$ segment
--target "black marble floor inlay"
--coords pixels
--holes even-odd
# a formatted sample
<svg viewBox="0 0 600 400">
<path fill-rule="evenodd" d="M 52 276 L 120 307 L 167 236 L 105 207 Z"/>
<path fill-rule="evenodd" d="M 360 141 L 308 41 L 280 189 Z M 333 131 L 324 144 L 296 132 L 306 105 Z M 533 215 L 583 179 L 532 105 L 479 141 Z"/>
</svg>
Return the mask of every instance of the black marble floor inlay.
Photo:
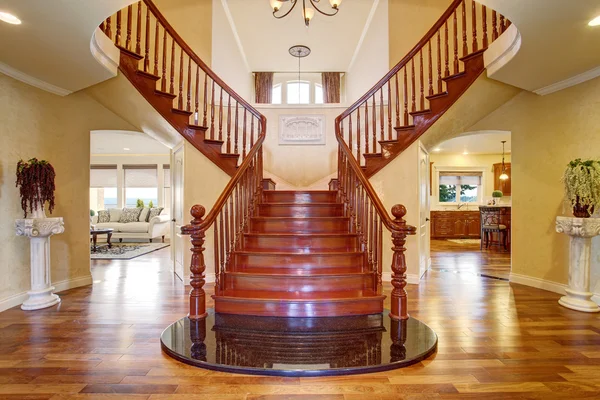
<svg viewBox="0 0 600 400">
<path fill-rule="evenodd" d="M 260 375 L 307 376 L 342 375 L 380 371 L 404 367 L 423 360 L 435 352 L 437 347 L 437 336 L 433 330 L 419 320 L 411 318 L 405 321 L 396 321 L 389 319 L 387 310 L 382 314 L 325 318 L 290 318 L 245 316 L 226 314 L 215 314 L 213 310 L 209 310 L 208 318 L 197 322 L 184 317 L 167 327 L 161 336 L 161 348 L 170 356 L 185 363 L 213 370 Z"/>
</svg>

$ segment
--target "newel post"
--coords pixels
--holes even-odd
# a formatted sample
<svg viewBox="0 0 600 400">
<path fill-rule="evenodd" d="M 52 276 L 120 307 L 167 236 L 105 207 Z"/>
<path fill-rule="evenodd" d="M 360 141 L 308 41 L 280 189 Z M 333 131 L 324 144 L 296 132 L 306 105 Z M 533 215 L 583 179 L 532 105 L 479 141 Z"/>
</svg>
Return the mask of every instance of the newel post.
<svg viewBox="0 0 600 400">
<path fill-rule="evenodd" d="M 407 310 L 407 294 L 405 288 L 407 284 L 406 277 L 406 272 L 407 268 L 404 254 L 406 250 L 405 246 L 407 234 L 409 233 L 409 229 L 392 229 L 393 254 L 391 266 L 392 274 L 391 281 L 393 288 L 391 295 L 391 311 L 389 315 L 392 319 L 399 320 L 405 320 L 409 318 Z M 403 218 L 406 214 L 406 209 L 403 205 L 397 204 L 392 207 L 391 213 L 395 218 L 394 222 L 396 227 L 406 227 L 406 222 Z"/>
<path fill-rule="evenodd" d="M 205 271 L 206 267 L 204 259 L 204 253 L 205 232 L 202 228 L 191 232 L 192 255 L 190 268 L 191 274 L 190 283 L 192 287 L 190 294 L 190 311 L 188 317 L 192 320 L 202 319 L 206 317 L 205 292 L 203 287 L 205 283 Z M 190 225 L 195 226 L 200 225 L 205 214 L 205 208 L 200 205 L 194 205 L 191 210 L 191 214 L 193 218 Z"/>
</svg>

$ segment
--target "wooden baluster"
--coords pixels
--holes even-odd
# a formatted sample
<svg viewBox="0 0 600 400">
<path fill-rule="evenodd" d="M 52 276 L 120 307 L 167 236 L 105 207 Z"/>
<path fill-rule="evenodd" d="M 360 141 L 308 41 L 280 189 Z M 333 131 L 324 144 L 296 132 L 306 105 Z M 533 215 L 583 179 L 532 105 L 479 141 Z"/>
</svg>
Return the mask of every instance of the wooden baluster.
<svg viewBox="0 0 600 400">
<path fill-rule="evenodd" d="M 137 54 L 141 54 L 141 38 L 142 18 L 141 1 L 138 1 L 137 6 L 137 18 L 136 29 L 137 27 L 136 34 L 136 44 L 135 51 Z"/>
<path fill-rule="evenodd" d="M 220 281 L 221 287 L 218 289 L 223 290 L 224 288 L 224 284 L 223 280 L 225 272 L 225 244 L 224 231 L 223 210 L 219 215 L 219 227 L 220 237 L 219 235 L 220 240 L 219 253 L 221 265 L 220 266 L 220 270 L 222 275 Z"/>
<path fill-rule="evenodd" d="M 404 320 L 409 318 L 407 307 L 407 294 L 405 288 L 407 283 L 406 278 L 406 269 L 405 250 L 406 237 L 409 232 L 407 229 L 406 223 L 403 218 L 406 214 L 406 209 L 403 205 L 397 204 L 392 207 L 392 214 L 395 218 L 394 223 L 399 229 L 392 230 L 393 254 L 391 266 L 392 274 L 391 282 L 393 287 L 391 295 L 391 307 L 390 318 L 397 320 Z"/>
<path fill-rule="evenodd" d="M 191 67 L 192 61 L 191 57 L 188 57 L 188 66 L 187 87 L 187 104 L 186 111 L 191 112 L 191 99 L 192 83 L 191 79 L 192 79 Z"/>
<path fill-rule="evenodd" d="M 416 86 L 415 73 L 414 56 L 411 60 L 411 92 L 412 96 L 411 101 L 411 112 L 416 112 Z"/>
<path fill-rule="evenodd" d="M 184 76 L 183 78 L 184 68 L 183 62 L 184 58 L 183 56 L 184 52 L 182 47 L 180 51 L 179 70 L 179 85 L 178 90 L 179 88 L 178 99 L 178 109 L 183 110 L 183 88 Z"/>
<path fill-rule="evenodd" d="M 154 68 L 153 73 L 155 76 L 159 76 L 159 51 L 160 31 L 160 27 L 158 19 L 157 18 L 155 26 L 154 53 Z"/>
<path fill-rule="evenodd" d="M 233 195 L 235 207 L 234 210 L 234 231 L 233 231 L 235 239 L 234 242 L 234 250 L 237 250 L 239 247 L 239 239 L 240 219 L 241 217 L 239 195 L 238 190 L 240 183 L 238 182 L 234 189 L 234 193 Z"/>
<path fill-rule="evenodd" d="M 499 26 L 500 32 L 500 34 L 504 33 L 505 29 L 504 23 L 505 19 L 505 18 L 501 13 L 500 15 L 499 22 L 500 28 Z"/>
<path fill-rule="evenodd" d="M 171 54 L 171 58 L 170 79 L 170 93 L 174 95 L 174 85 L 175 65 L 175 41 L 173 37 L 172 39 Z"/>
<path fill-rule="evenodd" d="M 365 102 L 365 153 L 363 154 L 369 154 L 369 121 L 368 102 L 368 98 Z"/>
<path fill-rule="evenodd" d="M 462 27 L 463 49 L 463 57 L 467 55 L 468 54 L 467 35 L 466 9 L 465 0 L 462 0 Z"/>
<path fill-rule="evenodd" d="M 385 133 L 384 112 L 383 89 L 383 86 L 380 90 L 380 111 L 379 109 L 380 117 L 380 125 L 381 129 L 380 136 L 380 140 L 384 141 L 385 137 Z"/>
<path fill-rule="evenodd" d="M 372 98 L 372 137 L 373 153 L 377 153 L 376 147 L 377 141 L 377 121 L 376 108 L 375 95 L 373 95 Z"/>
<path fill-rule="evenodd" d="M 247 135 L 247 110 L 244 106 L 243 124 L 242 141 L 242 150 L 243 148 L 242 155 L 242 161 L 246 156 Z"/>
<path fill-rule="evenodd" d="M 102 32 L 105 33 L 106 36 L 106 32 L 105 21 L 102 21 L 99 27 Z"/>
<path fill-rule="evenodd" d="M 237 100 L 236 99 L 235 114 L 234 137 L 234 154 L 239 154 L 238 147 L 239 131 L 238 129 L 239 125 L 239 121 L 238 117 L 239 113 L 239 104 Z"/>
<path fill-rule="evenodd" d="M 167 32 L 165 28 L 163 36 L 163 44 L 162 65 L 161 90 L 162 92 L 166 92 L 167 86 L 166 88 L 167 79 L 166 75 L 167 67 Z"/>
<path fill-rule="evenodd" d="M 195 101 L 194 120 L 194 124 L 198 126 L 199 118 L 199 78 L 200 70 L 199 65 L 196 65 L 196 70 L 195 91 Z"/>
<path fill-rule="evenodd" d="M 360 167 L 362 164 L 362 160 L 360 156 L 361 152 L 361 134 L 360 113 L 360 107 L 358 107 L 356 111 L 357 111 L 357 122 L 356 120 L 357 128 L 357 161 Z"/>
<path fill-rule="evenodd" d="M 404 106 L 404 126 L 408 126 L 409 124 L 408 102 L 408 89 L 407 70 L 407 66 L 406 66 L 402 69 L 404 69 L 404 86 L 403 90 Z"/>
<path fill-rule="evenodd" d="M 420 106 L 419 110 L 424 110 L 425 106 L 424 87 L 424 75 L 423 58 L 423 54 L 422 47 L 419 52 L 419 75 L 420 97 Z"/>
<path fill-rule="evenodd" d="M 441 93 L 443 91 L 442 78 L 442 58 L 441 47 L 442 49 L 441 40 L 441 30 L 438 30 L 437 35 L 437 87 L 438 93 Z"/>
<path fill-rule="evenodd" d="M 230 246 L 231 241 L 230 240 L 230 222 L 229 207 L 229 203 L 225 200 L 224 207 L 224 211 L 225 239 L 225 243 L 224 243 L 226 255 L 226 262 L 229 262 L 231 256 L 231 252 L 232 250 Z"/>
<path fill-rule="evenodd" d="M 429 96 L 431 96 L 434 94 L 433 83 L 433 74 L 432 53 L 432 46 L 431 39 L 428 43 L 428 76 L 429 92 Z"/>
<path fill-rule="evenodd" d="M 190 292 L 190 308 L 188 318 L 192 320 L 198 320 L 206 317 L 205 292 L 203 287 L 205 283 L 205 271 L 206 267 L 204 259 L 204 253 L 205 231 L 197 228 L 191 235 L 192 253 L 190 270 L 191 272 L 190 284 L 192 288 Z M 191 225 L 196 226 L 200 225 L 203 221 L 205 213 L 205 208 L 200 205 L 194 205 L 191 210 L 191 214 L 193 218 Z"/>
<path fill-rule="evenodd" d="M 228 100 L 228 104 L 227 125 L 227 141 L 226 145 L 227 153 L 230 154 L 231 152 L 231 96 L 229 93 Z"/>
<path fill-rule="evenodd" d="M 453 67 L 453 73 L 456 74 L 459 72 L 459 68 L 458 45 L 458 28 L 457 13 L 456 8 L 453 13 L 453 52 L 454 56 Z"/>
<path fill-rule="evenodd" d="M 128 8 L 127 17 L 126 38 L 126 42 L 125 47 L 127 50 L 131 50 L 131 43 L 132 23 L 132 5 L 129 5 Z"/>
<path fill-rule="evenodd" d="M 388 119 L 388 140 L 392 140 L 392 110 L 391 106 L 392 102 L 391 93 L 391 84 L 389 80 L 388 82 L 388 105 L 387 109 Z"/>
<path fill-rule="evenodd" d="M 476 9 L 476 5 L 475 1 L 472 1 L 472 5 L 471 9 L 472 15 L 472 31 L 473 35 L 472 42 L 473 52 L 477 51 L 478 50 L 477 29 L 477 20 Z"/>
<path fill-rule="evenodd" d="M 106 19 L 105 32 L 107 36 L 107 37 L 111 39 L 112 37 L 112 17 L 110 16 Z"/>
<path fill-rule="evenodd" d="M 487 22 L 487 7 L 484 5 L 482 5 L 482 28 L 483 32 L 482 43 L 483 48 L 487 48 L 488 47 L 488 43 Z"/>
<path fill-rule="evenodd" d="M 236 227 L 235 223 L 236 219 L 236 215 L 233 200 L 233 194 L 229 198 L 230 216 L 230 248 L 232 252 L 236 250 L 235 244 L 236 238 Z"/>
<path fill-rule="evenodd" d="M 383 223 L 380 219 L 379 224 L 378 243 L 378 247 L 377 245 L 379 255 L 378 258 L 378 284 L 382 285 L 382 279 L 383 257 Z"/>
<path fill-rule="evenodd" d="M 400 121 L 400 100 L 399 89 L 398 74 L 395 74 L 395 90 L 396 110 L 396 126 L 399 127 L 401 126 Z M 408 125 L 405 117 L 404 125 Z"/>
<path fill-rule="evenodd" d="M 492 41 L 494 41 L 498 38 L 497 21 L 497 14 L 495 10 L 492 10 Z"/>
<path fill-rule="evenodd" d="M 220 93 L 219 112 L 219 129 L 218 140 L 222 142 L 223 137 L 222 133 L 223 125 L 223 89 L 224 88 L 220 87 Z"/>
<path fill-rule="evenodd" d="M 373 272 L 373 233 L 374 229 L 373 224 L 373 211 L 372 204 L 368 201 L 367 208 L 365 215 L 367 218 L 367 234 L 368 256 L 369 272 Z"/>
<path fill-rule="evenodd" d="M 150 12 L 149 8 L 146 8 L 146 18 L 145 41 L 145 47 L 144 68 L 144 72 L 149 72 L 150 66 L 150 16 Z"/>
<path fill-rule="evenodd" d="M 255 118 L 254 115 L 251 115 L 251 124 L 250 144 L 250 148 L 251 150 L 254 145 L 254 122 Z M 343 137 L 343 132 L 342 135 Z"/>
<path fill-rule="evenodd" d="M 122 12 L 120 9 L 117 13 L 116 20 L 116 30 L 115 43 L 117 46 L 121 46 L 121 42 L 122 22 Z"/>
<path fill-rule="evenodd" d="M 211 98 L 210 113 L 211 117 L 210 134 L 210 139 L 213 140 L 215 139 L 215 105 L 214 107 L 215 99 L 215 82 L 216 81 L 212 80 L 211 89 Z"/>
<path fill-rule="evenodd" d="M 446 19 L 444 32 L 445 36 L 445 53 L 444 51 L 445 59 L 445 69 L 444 74 L 445 72 L 445 77 L 448 77 L 450 75 L 449 62 L 449 37 L 448 22 Z"/>
<path fill-rule="evenodd" d="M 349 121 L 349 143 L 348 143 L 351 153 L 353 149 L 352 144 L 353 135 L 352 124 L 352 115 L 351 113 L 348 117 Z M 357 153 L 357 161 L 358 159 L 358 151 Z"/>
<path fill-rule="evenodd" d="M 213 252 L 214 256 L 215 274 L 215 287 L 220 287 L 220 281 L 221 273 L 220 262 L 219 255 L 220 257 L 219 248 L 219 227 L 217 223 L 215 223 L 213 233 L 214 234 L 213 241 L 214 248 Z"/>
<path fill-rule="evenodd" d="M 207 114 L 208 107 L 207 86 L 207 80 L 208 78 L 206 72 L 205 74 L 204 84 L 203 103 L 203 125 L 201 126 L 207 127 Z"/>
</svg>

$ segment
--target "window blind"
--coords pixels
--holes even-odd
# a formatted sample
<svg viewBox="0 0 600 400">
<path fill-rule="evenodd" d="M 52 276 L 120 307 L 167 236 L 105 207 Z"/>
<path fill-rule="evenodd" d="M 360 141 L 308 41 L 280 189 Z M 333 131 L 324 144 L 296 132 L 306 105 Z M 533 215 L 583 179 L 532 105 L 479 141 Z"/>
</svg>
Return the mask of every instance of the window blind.
<svg viewBox="0 0 600 400">
<path fill-rule="evenodd" d="M 157 165 L 124 165 L 123 167 L 125 175 L 125 188 L 155 188 L 158 186 L 157 171 Z"/>
<path fill-rule="evenodd" d="M 463 185 L 480 186 L 481 184 L 482 175 L 481 172 L 440 172 L 439 183 L 441 185 Z"/>
<path fill-rule="evenodd" d="M 96 188 L 117 187 L 117 165 L 92 165 L 90 168 L 90 188 Z"/>
</svg>

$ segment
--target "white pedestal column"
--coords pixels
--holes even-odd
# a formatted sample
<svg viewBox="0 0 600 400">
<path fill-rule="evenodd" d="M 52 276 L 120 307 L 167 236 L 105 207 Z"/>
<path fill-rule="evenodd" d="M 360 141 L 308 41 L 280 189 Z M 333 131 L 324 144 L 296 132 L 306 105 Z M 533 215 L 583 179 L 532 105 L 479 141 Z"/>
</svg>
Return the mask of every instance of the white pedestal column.
<svg viewBox="0 0 600 400">
<path fill-rule="evenodd" d="M 61 302 L 58 295 L 52 293 L 55 288 L 51 286 L 50 263 L 50 237 L 54 234 L 59 234 L 64 232 L 64 225 L 63 218 L 42 218 L 20 219 L 16 220 L 15 226 L 17 236 L 28 236 L 30 240 L 30 249 L 31 289 L 28 293 L 29 297 L 20 307 L 24 310 L 36 310 L 52 306 Z"/>
<path fill-rule="evenodd" d="M 558 302 L 563 306 L 577 311 L 590 312 L 600 312 L 600 307 L 590 299 L 594 295 L 590 291 L 590 273 L 591 239 L 595 236 L 600 235 L 600 218 L 581 218 L 558 216 L 556 220 L 556 231 L 560 233 L 564 233 L 570 236 L 569 282 L 569 288 L 565 290 L 567 295 L 562 297 Z"/>
</svg>

